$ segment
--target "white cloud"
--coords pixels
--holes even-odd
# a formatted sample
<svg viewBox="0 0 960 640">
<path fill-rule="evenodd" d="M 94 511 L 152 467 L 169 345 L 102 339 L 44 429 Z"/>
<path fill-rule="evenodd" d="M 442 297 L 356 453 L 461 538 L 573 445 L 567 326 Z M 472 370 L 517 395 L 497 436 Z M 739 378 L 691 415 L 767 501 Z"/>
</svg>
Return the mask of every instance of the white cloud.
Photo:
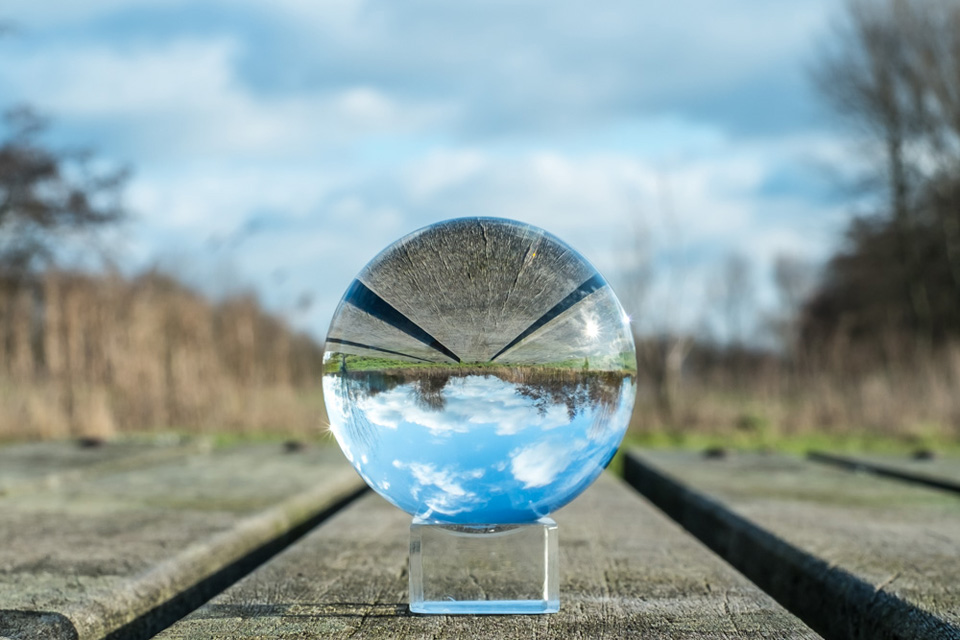
<svg viewBox="0 0 960 640">
<path fill-rule="evenodd" d="M 415 463 L 404 463 L 399 460 L 394 460 L 392 466 L 401 470 L 408 470 L 415 480 L 411 487 L 411 494 L 416 500 L 421 500 L 427 511 L 419 515 L 428 519 L 433 511 L 449 516 L 472 509 L 485 500 L 474 492 L 465 489 L 462 483 L 483 478 L 484 469 L 460 471 L 449 468 L 438 469 L 434 464 Z"/>
<path fill-rule="evenodd" d="M 465 475 L 448 469 L 438 470 L 431 464 L 411 463 L 405 464 L 398 460 L 394 460 L 392 464 L 396 468 L 409 470 L 420 487 L 433 486 L 453 496 L 466 496 L 470 495 L 462 486 L 459 479 Z M 475 477 L 471 474 L 466 474 L 466 477 Z"/>
<path fill-rule="evenodd" d="M 425 126 L 437 126 L 447 116 L 445 106 L 433 104 L 413 104 L 391 97 L 378 87 L 359 85 L 325 89 L 284 96 L 270 96 L 257 93 L 238 77 L 237 61 L 246 47 L 236 38 L 222 36 L 210 39 L 183 38 L 155 46 L 140 45 L 122 49 L 105 45 L 51 48 L 0 61 L 0 82 L 11 87 L 11 91 L 62 118 L 110 125 L 136 141 L 155 158 L 169 155 L 223 154 L 273 158 L 315 156 L 322 144 L 343 148 L 360 138 L 384 132 L 411 132 Z"/>
<path fill-rule="evenodd" d="M 172 8 L 191 4 L 191 0 L 88 0 L 84 2 L 76 2 L 72 0 L 45 0 L 41 3 L 34 0 L 4 0 L 4 13 L 29 28 L 60 25 L 77 21 L 93 19 L 117 10 L 129 9 L 132 5 L 142 8 L 151 7 L 163 7 Z"/>
<path fill-rule="evenodd" d="M 725 90 L 778 68 L 782 79 L 790 77 L 799 52 L 812 47 L 811 34 L 822 28 L 830 1 L 787 0 L 771 5 L 758 0 L 727 1 L 721 10 L 707 0 L 686 0 L 658 6 L 654 12 L 644 4 L 622 0 L 599 7 L 577 2 L 424 2 L 411 6 L 382 1 L 325 4 L 319 8 L 301 0 L 289 0 L 270 12 L 284 26 L 296 53 L 303 57 L 315 53 L 315 65 L 336 79 L 340 77 L 321 54 L 333 54 L 356 74 L 404 84 L 410 92 L 453 94 L 476 105 L 465 115 L 479 128 L 541 127 L 552 122 L 566 126 L 596 118 L 677 104 Z M 311 67 L 310 57 L 302 65 Z"/>
<path fill-rule="evenodd" d="M 762 87 L 765 99 L 785 95 L 780 81 L 802 84 L 801 66 L 828 14 L 829 2 L 734 0 L 720 10 L 708 0 L 686 0 L 656 8 L 624 0 L 598 8 L 571 2 L 484 3 L 427 1 L 412 7 L 376 0 L 298 0 L 184 3 L 180 0 L 96 0 L 85 2 L 12 0 L 6 11 L 25 26 L 24 34 L 0 42 L 0 89 L 13 99 L 30 101 L 54 114 L 71 142 L 92 143 L 106 155 L 135 164 L 128 202 L 144 224 L 133 227 L 134 255 L 193 254 L 201 261 L 233 263 L 280 310 L 307 291 L 317 302 L 295 322 L 321 336 L 349 279 L 388 243 L 424 224 L 467 214 L 512 217 L 543 227 L 575 246 L 613 282 L 637 260 L 630 252 L 631 221 L 640 219 L 656 238 L 651 249 L 662 264 L 683 264 L 685 293 L 678 295 L 675 279 L 657 284 L 665 296 L 687 298 L 683 313 L 693 317 L 704 287 L 704 248 L 715 254 L 737 247 L 757 257 L 762 271 L 778 250 L 820 257 L 843 216 L 804 193 L 771 196 L 760 193 L 772 170 L 796 170 L 804 158 L 847 159 L 834 137 L 807 133 L 772 106 L 785 131 L 768 138 L 737 137 L 757 97 L 742 87 Z M 285 224 L 244 241 L 239 249 L 210 254 L 206 239 L 229 237 L 255 217 L 280 217 Z M 204 31 L 186 20 L 155 28 L 151 19 L 216 9 L 232 18 Z M 730 114 L 710 106 L 724 92 L 743 93 Z M 279 270 L 288 275 L 282 288 L 271 277 Z"/>
<path fill-rule="evenodd" d="M 404 172 L 407 178 L 407 186 L 412 202 L 424 202 L 436 197 L 443 192 L 465 185 L 469 180 L 490 169 L 492 159 L 488 154 L 472 149 L 441 150 L 431 153 Z"/>
<path fill-rule="evenodd" d="M 285 218 L 304 219 L 312 215 L 316 202 L 321 201 L 337 184 L 318 171 L 286 166 L 261 167 L 247 166 L 201 167 L 188 165 L 181 171 L 172 172 L 164 171 L 136 178 L 129 187 L 128 204 L 140 217 L 166 229 L 201 234 L 204 240 L 210 235 L 226 236 L 237 231 L 257 211 L 283 214 Z"/>
<path fill-rule="evenodd" d="M 524 488 L 532 488 L 545 486 L 551 483 L 570 466 L 574 459 L 575 453 L 587 447 L 587 442 L 580 440 L 575 440 L 571 442 L 560 442 L 552 441 L 542 442 L 511 452 L 511 471 L 515 479 L 524 483 Z"/>
<path fill-rule="evenodd" d="M 615 284 L 636 259 L 630 239 L 635 221 L 651 230 L 654 259 L 668 254 L 688 272 L 683 286 L 690 288 L 688 305 L 696 303 L 702 247 L 713 247 L 716 254 L 737 248 L 756 258 L 762 270 L 778 251 L 821 257 L 837 224 L 824 228 L 825 206 L 799 196 L 757 197 L 757 191 L 772 161 L 789 167 L 790 155 L 731 144 L 723 150 L 667 169 L 625 153 L 581 154 L 532 151 L 513 153 L 468 148 L 431 151 L 399 167 L 344 169 L 321 161 L 304 167 L 293 163 L 190 168 L 141 176 L 132 184 L 130 203 L 150 224 L 182 235 L 185 239 L 229 236 L 253 216 L 282 212 L 286 225 L 248 239 L 233 254 L 242 271 L 259 282 L 279 268 L 289 275 L 290 298 L 308 290 L 316 298 L 315 307 L 301 325 L 322 336 L 335 305 L 353 276 L 386 245 L 420 226 L 458 215 L 489 215 L 518 219 L 544 228 L 575 246 Z M 672 295 L 676 294 L 676 282 L 663 282 Z M 833 221 L 844 217 L 833 212 Z"/>
<path fill-rule="evenodd" d="M 429 430 L 432 435 L 448 435 L 454 433 L 465 433 L 480 425 L 493 425 L 495 435 L 514 435 L 525 429 L 539 429 L 548 430 L 569 424 L 570 420 L 564 405 L 552 405 L 542 414 L 531 400 L 517 394 L 515 386 L 493 377 L 469 376 L 453 382 L 444 390 L 445 406 L 441 412 L 417 406 L 407 384 L 359 401 L 359 406 L 372 423 L 385 428 L 396 429 L 403 423 L 416 424 Z"/>
</svg>

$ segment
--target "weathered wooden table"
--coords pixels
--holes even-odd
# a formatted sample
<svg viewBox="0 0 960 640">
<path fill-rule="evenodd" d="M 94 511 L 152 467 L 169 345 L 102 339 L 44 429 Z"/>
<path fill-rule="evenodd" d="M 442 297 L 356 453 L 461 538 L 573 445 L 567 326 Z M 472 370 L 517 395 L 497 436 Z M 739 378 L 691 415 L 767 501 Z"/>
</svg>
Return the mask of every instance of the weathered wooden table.
<svg viewBox="0 0 960 640">
<path fill-rule="evenodd" d="M 839 467 L 801 460 L 754 454 L 714 460 L 686 453 L 634 452 L 626 458 L 625 477 L 657 505 L 754 582 L 828 638 L 884 639 L 889 638 L 960 638 L 960 493 L 874 473 L 850 473 L 862 466 Z M 948 475 L 960 467 L 955 460 L 933 466 Z"/>
<path fill-rule="evenodd" d="M 608 474 L 555 517 L 560 526 L 561 613 L 547 616 L 415 616 L 407 612 L 407 554 L 409 517 L 368 491 L 334 446 L 287 451 L 279 443 L 212 448 L 189 444 L 111 444 L 81 449 L 70 443 L 0 447 L 0 638 L 148 638 L 480 637 L 809 638 L 960 638 L 960 494 L 841 469 L 821 463 L 770 456 L 739 456 L 709 461 L 699 455 L 637 452 L 626 460 L 627 479 L 661 509 L 623 481 Z"/>
</svg>

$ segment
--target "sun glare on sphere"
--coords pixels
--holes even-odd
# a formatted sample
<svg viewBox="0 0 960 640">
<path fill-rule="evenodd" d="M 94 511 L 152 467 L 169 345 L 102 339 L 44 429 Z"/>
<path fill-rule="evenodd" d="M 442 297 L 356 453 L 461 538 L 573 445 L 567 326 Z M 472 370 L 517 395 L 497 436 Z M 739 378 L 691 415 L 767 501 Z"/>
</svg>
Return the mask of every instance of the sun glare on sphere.
<svg viewBox="0 0 960 640">
<path fill-rule="evenodd" d="M 596 320 L 592 318 L 588 318 L 585 323 L 584 332 L 585 337 L 592 339 L 598 338 L 599 333 L 599 325 Z"/>
</svg>

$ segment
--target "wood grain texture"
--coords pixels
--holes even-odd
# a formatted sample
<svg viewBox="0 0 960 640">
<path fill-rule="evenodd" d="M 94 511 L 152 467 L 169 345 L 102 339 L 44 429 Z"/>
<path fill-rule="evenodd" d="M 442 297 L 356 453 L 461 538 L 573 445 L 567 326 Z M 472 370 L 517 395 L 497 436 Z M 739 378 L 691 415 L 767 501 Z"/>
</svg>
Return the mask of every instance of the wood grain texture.
<svg viewBox="0 0 960 640">
<path fill-rule="evenodd" d="M 0 637 L 36 637 L 99 638 L 149 613 L 204 580 L 282 536 L 325 509 L 364 487 L 336 448 L 326 447 L 285 455 L 279 445 L 258 445 L 190 455 L 141 468 L 91 477 L 46 491 L 0 498 Z"/>
<path fill-rule="evenodd" d="M 812 638 L 819 637 L 618 480 L 605 474 L 582 496 L 556 514 L 560 533 L 561 612 L 543 616 L 417 616 L 407 613 L 407 566 L 410 517 L 373 494 L 361 499 L 227 591 L 157 637 L 166 640 L 221 638 L 498 638 Z"/>
<path fill-rule="evenodd" d="M 955 495 L 785 457 L 741 454 L 723 459 L 707 459 L 694 453 L 634 452 L 627 456 L 625 474 L 628 480 L 651 500 L 827 638 L 888 639 L 960 639 L 960 499 Z"/>
<path fill-rule="evenodd" d="M 510 221 L 473 218 L 453 221 L 425 229 L 406 238 L 403 243 L 377 257 L 358 277 L 361 281 L 399 311 L 455 353 L 465 362 L 486 362 L 523 331 L 595 273 L 592 267 L 553 238 L 531 227 Z"/>
<path fill-rule="evenodd" d="M 340 310 L 337 322 L 330 329 L 328 338 L 354 343 L 349 345 L 330 343 L 329 348 L 340 352 L 371 357 L 384 357 L 384 351 L 376 351 L 380 349 L 395 352 L 387 356 L 415 362 L 428 361 L 450 363 L 450 359 L 428 346 L 380 320 L 346 303 Z M 365 349 L 356 345 L 367 345 L 375 349 Z M 407 358 L 395 354 L 404 354 Z"/>
<path fill-rule="evenodd" d="M 812 452 L 807 455 L 810 460 L 835 465 L 851 471 L 863 471 L 939 489 L 960 493 L 960 459 L 952 458 L 940 458 L 929 460 L 909 459 L 901 456 L 883 455 L 841 455 L 822 452 Z"/>
<path fill-rule="evenodd" d="M 0 447 L 0 497 L 39 491 L 76 481 L 86 477 L 144 466 L 207 448 L 206 443 L 199 439 L 183 441 L 174 439 L 110 441 L 94 446 L 84 446 L 74 441 L 25 443 Z"/>
</svg>

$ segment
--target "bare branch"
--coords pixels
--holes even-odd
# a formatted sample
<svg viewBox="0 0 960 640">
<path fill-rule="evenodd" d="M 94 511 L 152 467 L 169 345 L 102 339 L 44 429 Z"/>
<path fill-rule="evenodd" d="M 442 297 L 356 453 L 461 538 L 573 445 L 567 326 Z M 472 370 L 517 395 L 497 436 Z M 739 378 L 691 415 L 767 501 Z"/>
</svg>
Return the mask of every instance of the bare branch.
<svg viewBox="0 0 960 640">
<path fill-rule="evenodd" d="M 40 144 L 39 137 L 47 126 L 47 121 L 30 108 L 18 107 L 7 112 L 5 119 L 8 135 L 0 144 L 0 272 L 7 276 L 17 276 L 53 258 L 61 233 L 87 231 L 117 222 L 126 216 L 120 197 L 129 172 L 125 169 L 108 170 L 96 169 L 92 166 L 92 155 L 53 151 Z"/>
</svg>

